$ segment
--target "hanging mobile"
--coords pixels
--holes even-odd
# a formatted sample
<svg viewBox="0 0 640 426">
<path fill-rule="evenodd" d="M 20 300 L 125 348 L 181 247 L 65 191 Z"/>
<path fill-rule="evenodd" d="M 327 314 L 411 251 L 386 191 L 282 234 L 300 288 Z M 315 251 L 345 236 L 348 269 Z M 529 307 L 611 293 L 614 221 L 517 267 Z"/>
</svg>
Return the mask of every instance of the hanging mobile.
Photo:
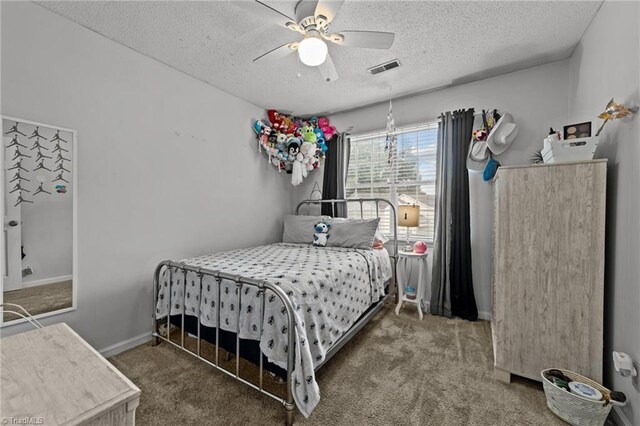
<svg viewBox="0 0 640 426">
<path fill-rule="evenodd" d="M 63 173 L 65 172 L 62 172 L 58 174 L 55 179 L 51 180 L 53 181 L 51 182 L 62 181 L 66 183 L 68 183 L 70 182 L 65 179 L 64 180 Z"/>
<path fill-rule="evenodd" d="M 65 140 L 61 138 L 60 138 L 59 134 L 60 130 L 57 130 L 54 136 L 51 140 L 53 142 L 57 141 L 61 141 L 66 143 L 69 142 Z"/>
<path fill-rule="evenodd" d="M 30 192 L 28 189 L 24 188 L 21 187 L 21 182 L 19 181 L 9 193 L 12 193 L 16 191 L 21 191 Z"/>
<path fill-rule="evenodd" d="M 393 115 L 392 106 L 392 102 L 390 99 L 389 106 L 389 112 L 387 117 L 386 136 L 385 150 L 388 150 L 388 162 L 392 167 L 395 160 L 397 149 L 397 134 L 396 136 L 397 129 L 395 125 L 395 120 Z"/>
<path fill-rule="evenodd" d="M 28 171 L 26 168 L 22 167 L 22 159 L 21 159 L 17 162 L 11 167 L 7 170 L 12 170 L 16 169 L 21 170 Z"/>
<path fill-rule="evenodd" d="M 40 183 L 40 184 L 36 190 L 33 195 L 35 196 L 36 195 L 40 193 L 52 194 L 50 193 L 52 192 L 45 191 L 43 187 L 43 183 Z"/>
<path fill-rule="evenodd" d="M 13 159 L 11 160 L 15 160 L 22 157 L 31 158 L 31 156 L 24 154 L 20 151 L 18 147 L 16 147 L 15 153 Z"/>
<path fill-rule="evenodd" d="M 36 138 L 41 138 L 45 140 L 49 140 L 47 138 L 39 134 L 39 127 L 36 127 L 36 128 L 32 134 L 32 135 L 27 138 L 31 139 Z"/>
<path fill-rule="evenodd" d="M 23 180 L 27 182 L 30 182 L 30 180 L 26 178 L 21 176 L 21 173 L 19 168 L 17 172 L 14 176 L 9 182 L 11 183 L 17 180 Z"/>
<path fill-rule="evenodd" d="M 47 168 L 44 164 L 44 160 L 41 160 L 40 163 L 38 163 L 36 168 L 33 170 L 36 171 L 42 169 L 49 171 L 51 171 L 51 169 Z"/>
<path fill-rule="evenodd" d="M 5 132 L 5 134 L 16 133 L 26 136 L 26 134 L 22 133 L 18 128 L 19 123 L 17 122 L 15 122 L 14 126 L 13 126 L 8 130 L 10 131 Z"/>
<path fill-rule="evenodd" d="M 49 149 L 43 146 L 39 143 L 39 138 L 37 138 L 35 142 L 31 148 L 30 148 L 31 150 L 38 149 L 38 150 L 43 149 L 47 151 Z"/>
<path fill-rule="evenodd" d="M 27 148 L 28 147 L 24 145 L 19 142 L 18 137 L 19 136 L 15 135 L 7 146 L 7 148 L 14 147 L 12 146 L 17 146 L 25 148 Z"/>
<path fill-rule="evenodd" d="M 14 204 L 14 208 L 15 207 L 24 202 L 28 203 L 32 203 L 34 202 L 23 198 L 21 193 L 20 195 L 19 193 L 17 200 L 18 201 Z"/>
</svg>

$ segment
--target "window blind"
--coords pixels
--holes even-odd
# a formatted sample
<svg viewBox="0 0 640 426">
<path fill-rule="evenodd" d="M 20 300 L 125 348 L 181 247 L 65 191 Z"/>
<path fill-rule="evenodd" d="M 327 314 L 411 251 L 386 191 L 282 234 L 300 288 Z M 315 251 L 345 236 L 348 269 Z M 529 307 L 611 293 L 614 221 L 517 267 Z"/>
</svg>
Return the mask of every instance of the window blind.
<svg viewBox="0 0 640 426">
<path fill-rule="evenodd" d="M 410 237 L 433 241 L 435 195 L 436 157 L 438 122 L 432 122 L 422 125 L 399 128 L 397 132 L 397 144 L 394 161 L 389 162 L 389 150 L 385 150 L 386 136 L 385 131 L 351 136 L 349 168 L 347 173 L 346 198 L 386 198 L 396 206 L 400 204 L 415 204 L 420 206 L 420 226 L 416 228 L 409 228 Z M 386 205 L 380 204 L 379 209 L 381 220 L 380 224 L 382 232 L 391 238 L 391 213 Z M 360 207 L 350 202 L 348 217 L 360 217 Z M 364 217 L 376 217 L 376 205 L 370 205 L 365 208 Z M 404 238 L 406 228 L 399 228 L 399 238 Z"/>
</svg>

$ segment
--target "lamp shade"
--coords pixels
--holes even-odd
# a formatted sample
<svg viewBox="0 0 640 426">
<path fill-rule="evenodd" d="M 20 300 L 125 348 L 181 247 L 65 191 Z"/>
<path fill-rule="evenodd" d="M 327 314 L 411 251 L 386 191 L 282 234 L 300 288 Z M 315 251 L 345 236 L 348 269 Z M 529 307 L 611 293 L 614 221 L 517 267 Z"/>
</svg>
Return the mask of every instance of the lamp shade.
<svg viewBox="0 0 640 426">
<path fill-rule="evenodd" d="M 399 205 L 398 208 L 398 225 L 408 227 L 419 227 L 419 223 L 420 207 L 416 205 Z"/>
</svg>

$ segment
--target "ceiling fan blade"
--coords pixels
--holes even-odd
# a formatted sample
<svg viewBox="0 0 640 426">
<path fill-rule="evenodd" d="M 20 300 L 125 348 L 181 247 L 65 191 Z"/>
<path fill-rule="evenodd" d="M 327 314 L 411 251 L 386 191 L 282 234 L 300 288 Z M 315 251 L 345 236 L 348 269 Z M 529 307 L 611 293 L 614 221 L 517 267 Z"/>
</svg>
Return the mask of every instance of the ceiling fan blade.
<svg viewBox="0 0 640 426">
<path fill-rule="evenodd" d="M 395 37 L 394 33 L 387 32 L 365 31 L 342 31 L 336 34 L 332 34 L 326 37 L 329 40 L 337 44 L 342 46 L 384 49 L 389 49 L 393 44 Z"/>
<path fill-rule="evenodd" d="M 332 82 L 338 79 L 338 75 L 334 64 L 332 60 L 330 55 L 327 53 L 326 59 L 322 64 L 318 66 L 318 68 L 325 82 Z"/>
<path fill-rule="evenodd" d="M 274 60 L 282 59 L 296 50 L 297 50 L 299 44 L 297 41 L 292 43 L 287 43 L 283 45 L 273 49 L 254 59 L 253 62 L 265 59 Z"/>
<path fill-rule="evenodd" d="M 234 1 L 233 4 L 261 18 L 264 22 L 281 26 L 304 34 L 304 30 L 296 23 L 295 19 L 291 18 L 283 13 L 260 1 L 256 0 L 245 1 Z"/>
<path fill-rule="evenodd" d="M 338 11 L 341 7 L 345 0 L 319 0 L 316 6 L 315 10 L 314 15 L 316 19 L 316 23 L 318 27 L 322 27 L 326 26 L 333 21 Z"/>
</svg>

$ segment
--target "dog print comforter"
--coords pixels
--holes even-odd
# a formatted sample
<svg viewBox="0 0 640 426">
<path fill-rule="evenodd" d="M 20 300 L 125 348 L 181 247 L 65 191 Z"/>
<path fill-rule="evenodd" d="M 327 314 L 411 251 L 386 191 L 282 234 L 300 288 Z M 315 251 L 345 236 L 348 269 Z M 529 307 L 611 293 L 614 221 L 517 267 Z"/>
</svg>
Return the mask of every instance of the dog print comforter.
<svg viewBox="0 0 640 426">
<path fill-rule="evenodd" d="M 315 380 L 314 368 L 324 360 L 327 352 L 370 306 L 384 297 L 384 285 L 392 276 L 390 259 L 386 250 L 368 250 L 283 243 L 224 252 L 185 260 L 184 264 L 271 282 L 281 288 L 289 297 L 295 310 L 295 336 L 296 340 L 292 389 L 296 405 L 307 418 L 320 400 L 319 388 Z M 289 350 L 287 337 L 288 321 L 283 303 L 268 289 L 265 295 L 265 309 L 263 314 L 257 287 L 245 285 L 240 289 L 235 282 L 222 279 L 220 285 L 220 328 L 234 333 L 239 329 L 241 338 L 259 340 L 261 349 L 271 362 L 285 369 Z M 156 315 L 158 319 L 166 317 L 171 288 L 171 315 L 182 314 L 196 316 L 200 312 L 200 324 L 210 327 L 217 327 L 216 305 L 218 294 L 218 281 L 213 277 L 204 275 L 200 298 L 200 278 L 194 273 L 188 272 L 185 279 L 184 273 L 166 269 L 161 272 Z M 259 329 L 261 316 L 263 316 L 263 334 Z M 238 291 L 242 291 L 240 307 L 238 305 Z"/>
</svg>

